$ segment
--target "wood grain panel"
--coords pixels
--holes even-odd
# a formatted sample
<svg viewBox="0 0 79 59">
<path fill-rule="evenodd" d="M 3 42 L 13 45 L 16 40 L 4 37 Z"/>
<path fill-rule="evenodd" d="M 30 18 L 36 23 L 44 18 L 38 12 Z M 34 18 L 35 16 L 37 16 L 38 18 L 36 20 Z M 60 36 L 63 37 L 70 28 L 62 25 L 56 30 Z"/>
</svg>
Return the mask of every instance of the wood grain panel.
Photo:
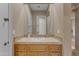
<svg viewBox="0 0 79 59">
<path fill-rule="evenodd" d="M 41 45 L 42 44 L 37 45 L 33 44 L 35 45 L 28 45 L 30 49 L 30 51 L 48 51 L 48 45 L 43 45 L 45 44 Z"/>
<path fill-rule="evenodd" d="M 14 51 L 15 55 L 16 56 L 61 56 L 62 54 L 62 45 L 48 44 L 15 44 L 14 46 L 15 50 L 14 48 L 15 52 Z"/>
<path fill-rule="evenodd" d="M 62 47 L 62 45 L 49 45 L 49 50 L 52 51 L 56 51 L 54 50 L 61 51 Z"/>
<path fill-rule="evenodd" d="M 15 47 L 15 51 L 29 51 L 29 47 L 27 45 L 23 44 L 16 44 Z"/>
<path fill-rule="evenodd" d="M 31 51 L 30 53 L 29 51 L 27 55 L 32 56 L 48 56 L 48 52 L 46 51 Z"/>
</svg>

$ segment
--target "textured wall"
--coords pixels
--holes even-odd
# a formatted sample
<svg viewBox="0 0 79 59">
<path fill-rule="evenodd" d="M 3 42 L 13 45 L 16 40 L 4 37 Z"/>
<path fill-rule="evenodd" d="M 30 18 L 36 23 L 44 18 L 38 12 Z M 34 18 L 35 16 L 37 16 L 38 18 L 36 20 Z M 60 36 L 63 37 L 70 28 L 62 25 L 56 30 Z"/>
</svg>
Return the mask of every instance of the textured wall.
<svg viewBox="0 0 79 59">
<path fill-rule="evenodd" d="M 64 28 L 63 21 L 64 23 L 63 16 L 64 14 L 63 13 L 64 9 L 63 11 L 63 4 L 57 4 L 59 3 L 55 4 L 50 4 L 49 11 L 49 17 L 50 15 L 49 24 L 49 34 L 52 34 L 58 36 L 63 36 L 63 26 Z"/>
<path fill-rule="evenodd" d="M 76 49 L 79 49 L 79 10 L 78 8 L 75 12 L 75 42 L 76 44 L 75 45 Z"/>
<path fill-rule="evenodd" d="M 63 4 L 64 6 L 64 33 L 63 46 L 64 51 L 63 51 L 65 56 L 71 56 L 72 54 L 72 34 L 71 30 L 72 28 L 71 17 L 72 13 L 71 4 Z"/>
<path fill-rule="evenodd" d="M 19 3 L 21 4 L 14 4 L 13 15 L 13 29 L 15 32 L 14 36 L 16 37 L 17 36 L 22 36 L 27 35 L 27 34 L 29 30 L 27 27 L 29 26 L 29 21 L 32 17 L 31 16 L 30 10 L 27 4 L 24 4 L 26 5 Z"/>
</svg>

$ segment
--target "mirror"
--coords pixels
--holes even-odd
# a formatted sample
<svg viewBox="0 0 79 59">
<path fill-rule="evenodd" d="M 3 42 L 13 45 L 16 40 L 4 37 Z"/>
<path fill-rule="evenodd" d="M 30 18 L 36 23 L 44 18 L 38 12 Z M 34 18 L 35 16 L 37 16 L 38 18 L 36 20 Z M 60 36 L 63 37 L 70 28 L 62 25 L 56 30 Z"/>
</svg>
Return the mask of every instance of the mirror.
<svg viewBox="0 0 79 59">
<path fill-rule="evenodd" d="M 14 35 L 15 36 L 17 36 L 15 37 L 20 36 L 29 36 L 27 35 L 34 36 L 63 36 L 63 22 L 64 24 L 63 15 L 63 5 L 61 4 L 44 4 L 40 3 L 42 4 L 16 4 L 16 6 L 14 8 L 15 11 L 13 11 L 13 16 L 14 14 L 13 20 L 14 18 L 13 23 L 13 27 L 14 31 L 13 29 Z"/>
</svg>

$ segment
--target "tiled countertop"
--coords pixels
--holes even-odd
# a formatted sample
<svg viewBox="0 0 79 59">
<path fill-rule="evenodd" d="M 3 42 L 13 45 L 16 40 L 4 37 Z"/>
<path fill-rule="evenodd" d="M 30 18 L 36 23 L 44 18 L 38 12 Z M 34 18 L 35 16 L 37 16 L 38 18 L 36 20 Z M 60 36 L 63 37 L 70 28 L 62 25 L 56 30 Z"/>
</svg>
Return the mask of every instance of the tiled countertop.
<svg viewBox="0 0 79 59">
<path fill-rule="evenodd" d="M 60 38 L 50 37 L 23 37 L 21 38 L 15 38 L 15 44 L 62 44 L 62 40 Z"/>
</svg>

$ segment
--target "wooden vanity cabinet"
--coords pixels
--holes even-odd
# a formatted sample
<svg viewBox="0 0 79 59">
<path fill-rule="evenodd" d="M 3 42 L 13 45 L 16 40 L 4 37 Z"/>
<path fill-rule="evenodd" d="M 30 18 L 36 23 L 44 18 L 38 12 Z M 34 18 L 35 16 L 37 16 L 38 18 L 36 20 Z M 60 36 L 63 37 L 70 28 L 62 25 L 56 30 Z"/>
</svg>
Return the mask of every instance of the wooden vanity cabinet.
<svg viewBox="0 0 79 59">
<path fill-rule="evenodd" d="M 48 44 L 15 44 L 14 47 L 14 55 L 17 56 L 61 56 L 62 54 L 62 45 Z"/>
</svg>

